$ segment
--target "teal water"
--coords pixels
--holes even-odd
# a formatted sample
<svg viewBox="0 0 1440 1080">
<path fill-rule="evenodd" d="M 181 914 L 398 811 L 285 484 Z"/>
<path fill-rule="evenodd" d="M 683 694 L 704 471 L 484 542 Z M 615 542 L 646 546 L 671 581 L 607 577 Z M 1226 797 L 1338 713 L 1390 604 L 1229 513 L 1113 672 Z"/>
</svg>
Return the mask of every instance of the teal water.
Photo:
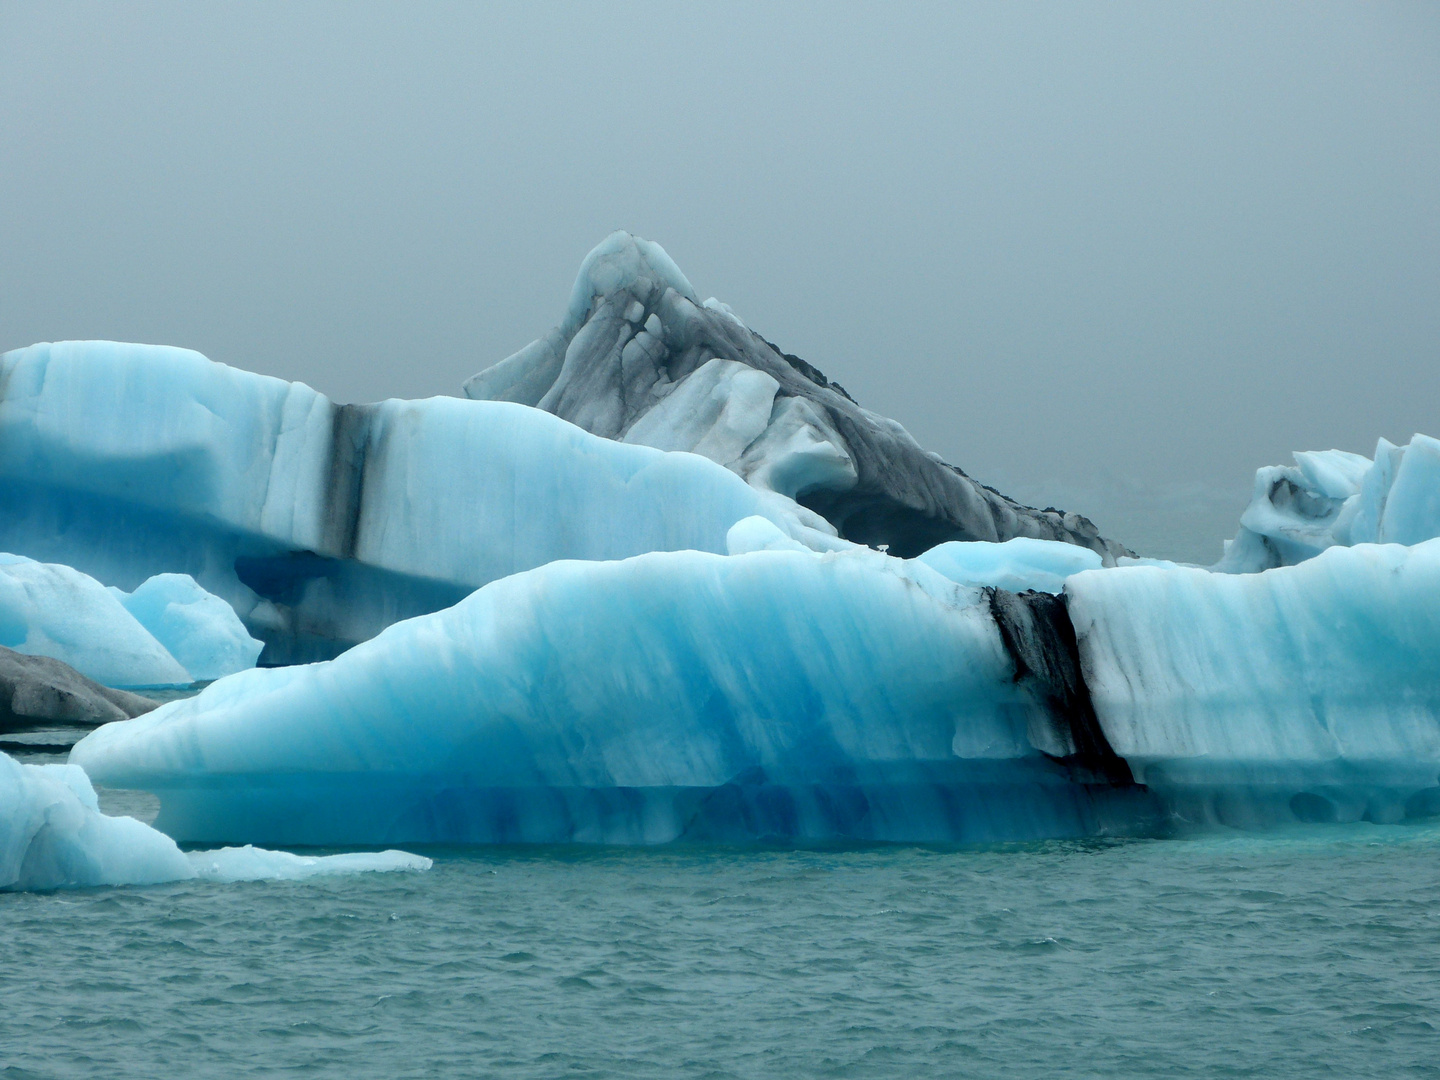
<svg viewBox="0 0 1440 1080">
<path fill-rule="evenodd" d="M 974 850 L 498 849 L 429 851 L 437 865 L 427 874 L 359 875 L 305 883 L 201 884 L 0 897 L 0 1077 L 1361 1077 L 1440 1076 L 1440 828 L 1333 826 L 1259 837 L 1230 834 L 1183 840 L 1049 843 Z"/>
</svg>

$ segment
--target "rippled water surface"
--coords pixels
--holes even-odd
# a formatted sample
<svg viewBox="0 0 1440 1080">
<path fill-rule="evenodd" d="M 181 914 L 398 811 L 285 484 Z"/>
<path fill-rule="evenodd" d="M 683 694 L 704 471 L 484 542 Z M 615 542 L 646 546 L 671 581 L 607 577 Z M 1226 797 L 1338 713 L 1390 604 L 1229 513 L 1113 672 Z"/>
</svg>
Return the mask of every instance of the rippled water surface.
<svg viewBox="0 0 1440 1080">
<path fill-rule="evenodd" d="M 309 883 L 203 884 L 0 897 L 0 1077 L 232 1077 L 286 1075 L 365 1077 L 651 1077 L 1440 1076 L 1440 830 L 1352 826 L 1276 836 L 1048 844 L 961 851 L 897 848 L 837 851 L 548 849 L 437 851 L 429 874 L 360 875 Z"/>
</svg>

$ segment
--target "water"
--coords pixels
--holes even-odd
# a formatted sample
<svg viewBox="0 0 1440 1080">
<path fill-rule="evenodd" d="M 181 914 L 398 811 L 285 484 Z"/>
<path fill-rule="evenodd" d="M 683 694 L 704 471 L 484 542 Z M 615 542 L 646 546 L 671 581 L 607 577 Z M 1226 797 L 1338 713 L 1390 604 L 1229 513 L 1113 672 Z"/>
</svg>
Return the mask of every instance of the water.
<svg viewBox="0 0 1440 1080">
<path fill-rule="evenodd" d="M 0 1077 L 28 1077 L 990 1077 L 1398 1077 L 1440 1074 L 1440 827 L 1327 826 L 1257 838 L 1230 833 L 1189 840 L 1048 843 L 969 850 L 504 849 L 432 850 L 437 866 L 427 874 L 359 875 L 308 883 L 198 884 L 0 897 Z"/>
</svg>

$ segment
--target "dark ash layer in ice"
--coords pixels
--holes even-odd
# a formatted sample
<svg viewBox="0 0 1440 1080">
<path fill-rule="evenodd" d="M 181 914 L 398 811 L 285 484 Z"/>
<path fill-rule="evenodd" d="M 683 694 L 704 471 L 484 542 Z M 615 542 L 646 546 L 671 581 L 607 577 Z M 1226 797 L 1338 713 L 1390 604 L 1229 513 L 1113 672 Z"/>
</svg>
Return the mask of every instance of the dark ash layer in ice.
<svg viewBox="0 0 1440 1080">
<path fill-rule="evenodd" d="M 583 263 L 564 322 L 545 337 L 467 381 L 464 392 L 471 398 L 513 401 L 545 409 L 599 436 L 672 450 L 694 450 L 734 470 L 754 485 L 793 498 L 829 521 L 844 538 L 910 557 L 947 540 L 1001 541 L 1020 536 L 1069 542 L 1098 551 L 1108 564 L 1128 550 L 1100 536 L 1092 522 L 1076 514 L 1023 507 L 922 449 L 900 424 L 864 409 L 815 367 L 769 343 L 713 299 L 701 303 L 685 277 L 659 246 L 622 232 L 611 235 Z"/>
<path fill-rule="evenodd" d="M 1065 751 L 1057 757 L 1069 766 L 1076 781 L 1128 787 L 1135 782 L 1130 766 L 1112 748 L 1096 713 L 1084 675 L 1077 636 L 1066 607 L 1064 595 L 1030 591 L 1017 594 L 999 589 L 988 589 L 991 613 L 1000 631 L 1001 638 L 1016 667 L 1016 682 L 1026 683 L 1033 695 L 1045 708 L 1053 729 L 1050 740 Z"/>
</svg>

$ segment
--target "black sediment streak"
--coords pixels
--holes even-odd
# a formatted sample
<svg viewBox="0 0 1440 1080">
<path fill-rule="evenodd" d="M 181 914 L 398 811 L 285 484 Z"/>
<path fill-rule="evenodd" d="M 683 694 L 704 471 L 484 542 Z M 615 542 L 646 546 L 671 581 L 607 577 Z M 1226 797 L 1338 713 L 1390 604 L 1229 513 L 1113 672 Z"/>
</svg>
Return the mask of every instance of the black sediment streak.
<svg viewBox="0 0 1440 1080">
<path fill-rule="evenodd" d="M 336 407 L 333 421 L 329 476 L 325 494 L 326 501 L 321 550 L 321 554 L 335 558 L 352 558 L 354 553 L 360 518 L 365 466 L 370 440 L 372 405 L 342 405 Z"/>
<path fill-rule="evenodd" d="M 1062 736 L 1073 748 L 1073 753 L 1062 760 L 1073 769 L 1114 785 L 1127 786 L 1135 783 L 1130 767 L 1110 746 L 1096 715 L 1080 661 L 1077 639 L 1063 596 L 1031 591 L 1017 594 L 998 589 L 990 589 L 990 607 L 1006 646 L 1016 664 L 1016 681 L 1028 680 L 1043 698 Z"/>
</svg>

